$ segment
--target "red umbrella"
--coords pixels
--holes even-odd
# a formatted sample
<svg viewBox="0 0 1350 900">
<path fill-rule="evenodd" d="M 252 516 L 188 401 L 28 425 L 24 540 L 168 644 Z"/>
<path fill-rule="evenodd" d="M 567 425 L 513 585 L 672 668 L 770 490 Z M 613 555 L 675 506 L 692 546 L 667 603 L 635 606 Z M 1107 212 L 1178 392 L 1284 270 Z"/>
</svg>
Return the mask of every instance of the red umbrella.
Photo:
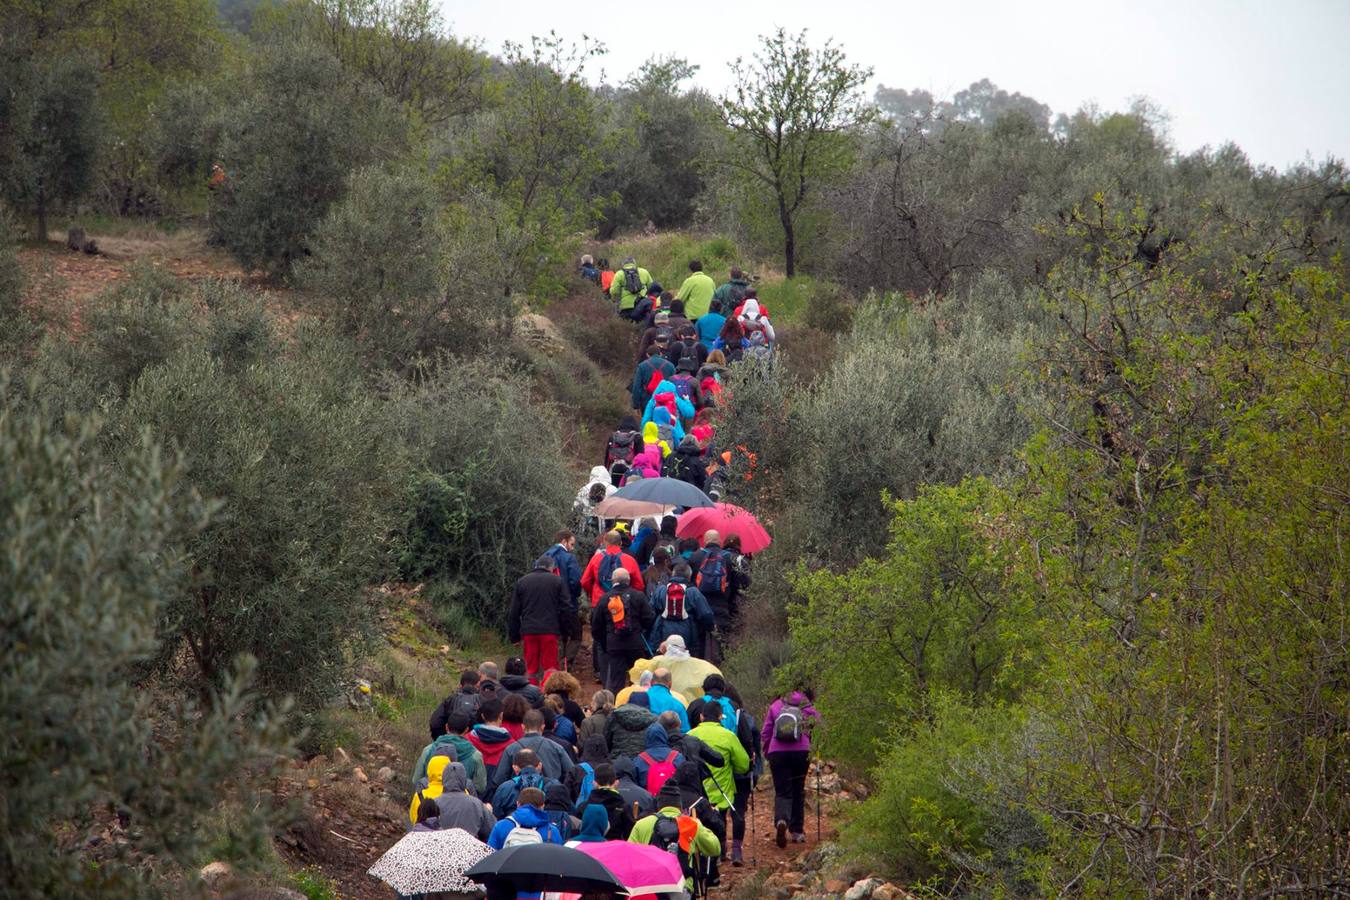
<svg viewBox="0 0 1350 900">
<path fill-rule="evenodd" d="M 693 508 L 678 517 L 676 536 L 683 538 L 701 538 L 707 530 L 717 530 L 723 539 L 734 534 L 741 539 L 741 551 L 748 554 L 759 553 L 771 544 L 770 536 L 754 515 L 740 507 L 727 503 L 717 503 L 714 508 Z"/>
</svg>

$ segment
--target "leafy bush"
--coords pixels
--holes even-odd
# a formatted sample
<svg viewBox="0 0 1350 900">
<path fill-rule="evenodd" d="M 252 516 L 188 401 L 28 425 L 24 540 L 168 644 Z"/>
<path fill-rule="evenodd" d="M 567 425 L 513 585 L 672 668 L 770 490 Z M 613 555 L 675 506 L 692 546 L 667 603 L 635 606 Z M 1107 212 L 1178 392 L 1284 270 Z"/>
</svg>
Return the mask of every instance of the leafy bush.
<svg viewBox="0 0 1350 900">
<path fill-rule="evenodd" d="M 220 154 L 228 181 L 213 194 L 210 218 L 211 237 L 247 266 L 265 268 L 274 275 L 287 276 L 292 265 L 310 252 L 313 233 L 331 204 L 341 197 L 349 170 L 398 153 L 403 148 L 406 126 L 398 108 L 377 89 L 349 75 L 331 54 L 309 42 L 288 42 L 265 45 L 225 117 Z"/>
<path fill-rule="evenodd" d="M 409 450 L 413 472 L 405 490 L 400 530 L 404 546 L 399 567 L 407 579 L 445 581 L 445 594 L 481 622 L 495 627 L 504 625 L 511 585 L 552 542 L 553 535 L 567 520 L 572 497 L 571 478 L 566 468 L 551 409 L 532 401 L 528 380 L 519 373 L 482 363 L 445 358 L 422 370 L 417 384 L 391 383 L 391 424 Z"/>
<path fill-rule="evenodd" d="M 105 455 L 97 442 L 97 423 L 89 417 L 67 416 L 61 425 L 38 398 L 30 395 L 27 403 L 0 406 L 0 454 L 6 461 L 7 477 L 0 482 L 0 686 L 3 745 L 0 878 L 8 893 L 37 896 L 146 895 L 154 892 L 134 863 L 149 852 L 187 866 L 203 848 L 207 830 L 199 827 L 220 801 L 247 791 L 251 774 L 264 773 L 276 753 L 286 749 L 279 718 L 245 691 L 253 666 L 223 660 L 219 691 L 204 691 L 202 706 L 162 695 L 141 681 L 145 663 L 159 652 L 155 626 L 165 611 L 179 606 L 190 579 L 190 561 L 183 544 L 206 525 L 208 511 L 183 480 L 182 470 L 151 444 L 133 439 L 122 455 Z M 132 822 L 117 855 L 104 856 L 78 838 L 96 810 L 112 807 Z M 268 839 L 273 812 L 267 802 L 251 802 L 231 811 L 236 846 L 255 853 Z"/>
<path fill-rule="evenodd" d="M 273 697 L 291 693 L 306 712 L 322 705 L 341 685 L 350 649 L 368 636 L 374 620 L 363 592 L 385 572 L 392 482 L 398 471 L 398 454 L 381 425 L 379 407 L 365 391 L 349 361 L 349 350 L 310 328 L 301 328 L 289 353 L 263 357 L 246 367 L 195 345 L 141 374 L 116 416 L 116 430 L 125 442 L 144 428 L 182 454 L 194 489 L 222 503 L 222 514 L 188 542 L 196 576 L 192 589 L 168 604 L 161 619 L 165 665 L 185 649 L 192 664 L 187 675 L 200 686 L 218 683 L 229 660 L 242 651 L 257 657 L 259 682 Z"/>
<path fill-rule="evenodd" d="M 482 352 L 509 330 L 514 307 L 506 289 L 508 282 L 504 265 L 483 250 L 471 228 L 457 228 L 441 206 L 427 174 L 415 168 L 368 167 L 352 173 L 345 198 L 331 208 L 318 227 L 312 245 L 313 256 L 296 267 L 299 283 L 314 294 L 344 334 L 352 336 L 376 364 L 407 371 L 419 356 L 433 356 L 438 349 L 456 353 Z"/>
</svg>

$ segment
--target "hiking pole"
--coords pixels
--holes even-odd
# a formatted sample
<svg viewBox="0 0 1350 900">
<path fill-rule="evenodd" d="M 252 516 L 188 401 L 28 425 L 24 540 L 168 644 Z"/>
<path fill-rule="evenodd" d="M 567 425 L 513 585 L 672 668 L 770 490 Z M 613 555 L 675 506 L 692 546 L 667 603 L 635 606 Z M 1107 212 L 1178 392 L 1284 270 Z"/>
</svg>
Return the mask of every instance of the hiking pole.
<svg viewBox="0 0 1350 900">
<path fill-rule="evenodd" d="M 757 854 L 755 849 L 756 843 L 755 837 L 757 833 L 755 824 L 756 820 L 755 781 L 752 774 L 750 781 L 750 794 L 749 799 L 750 823 L 749 833 L 751 837 L 751 866 L 757 868 Z"/>
<path fill-rule="evenodd" d="M 815 760 L 815 843 L 821 842 L 821 761 L 818 756 Z"/>
</svg>

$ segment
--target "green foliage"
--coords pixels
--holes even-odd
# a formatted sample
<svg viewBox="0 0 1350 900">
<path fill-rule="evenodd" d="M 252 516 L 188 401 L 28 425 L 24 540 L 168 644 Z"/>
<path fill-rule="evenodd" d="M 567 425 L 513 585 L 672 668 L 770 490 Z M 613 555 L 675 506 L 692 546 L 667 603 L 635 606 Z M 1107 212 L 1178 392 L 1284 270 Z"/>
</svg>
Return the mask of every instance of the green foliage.
<svg viewBox="0 0 1350 900">
<path fill-rule="evenodd" d="M 511 277 L 507 287 L 542 298 L 561 296 L 564 286 L 557 274 L 570 265 L 575 254 L 574 234 L 596 221 L 598 199 L 590 189 L 604 168 L 605 140 L 597 140 L 602 110 L 581 74 L 588 61 L 603 52 L 603 47 L 585 38 L 580 46 L 571 46 L 552 35 L 532 38 L 530 48 L 508 42 L 504 49 L 500 107 L 473 118 L 442 157 L 442 177 L 466 218 L 491 225 L 479 250 L 501 258 Z"/>
<path fill-rule="evenodd" d="M 443 581 L 447 585 L 436 595 L 463 608 L 477 621 L 496 627 L 504 625 L 510 586 L 552 542 L 553 533 L 567 521 L 572 492 L 551 410 L 531 400 L 528 381 L 516 373 L 499 371 L 490 364 L 446 359 L 423 371 L 417 385 L 392 384 L 392 424 L 410 452 L 414 474 L 407 484 L 400 527 L 404 549 L 400 567 L 406 579 Z"/>
<path fill-rule="evenodd" d="M 806 202 L 825 185 L 846 173 L 852 163 L 854 147 L 849 133 L 869 123 L 875 114 L 859 93 L 873 70 L 849 64 L 840 48 L 829 42 L 817 50 L 808 45 L 805 32 L 790 36 L 781 26 L 773 34 L 761 37 L 761 52 L 748 64 L 739 58 L 730 66 L 735 86 L 720 102 L 720 117 L 730 136 L 718 163 L 735 171 L 751 188 L 749 195 L 772 207 L 782 231 L 785 273 L 789 279 L 796 274 L 796 231 L 799 217 L 807 212 Z"/>
<path fill-rule="evenodd" d="M 282 42 L 263 46 L 238 91 L 239 96 L 225 114 L 219 153 L 228 179 L 211 197 L 210 236 L 247 266 L 263 267 L 276 276 L 288 276 L 291 266 L 311 251 L 313 233 L 330 206 L 341 197 L 350 169 L 396 155 L 405 145 L 406 125 L 394 105 L 376 87 L 350 76 L 329 52 L 308 42 Z"/>
<path fill-rule="evenodd" d="M 378 167 L 354 171 L 344 199 L 331 208 L 314 235 L 312 256 L 297 267 L 298 282 L 312 293 L 344 334 L 353 337 L 376 364 L 406 371 L 421 357 L 431 357 L 439 350 L 461 353 L 480 352 L 485 345 L 496 344 L 510 330 L 515 306 L 503 288 L 508 276 L 495 258 L 482 253 L 473 230 L 460 228 L 442 210 L 427 174 L 412 167 L 394 170 Z"/>
<path fill-rule="evenodd" d="M 143 895 L 155 893 L 134 861 L 148 853 L 187 865 L 202 851 L 205 830 L 198 827 L 219 803 L 240 796 L 254 774 L 265 774 L 277 751 L 285 750 L 281 718 L 245 690 L 253 670 L 252 662 L 223 663 L 221 690 L 206 692 L 202 706 L 157 693 L 140 681 L 145 663 L 157 654 L 156 622 L 188 589 L 190 559 L 182 542 L 206 527 L 210 507 L 197 500 L 176 462 L 166 462 L 154 446 L 139 438 L 126 441 L 124 454 L 107 456 L 98 445 L 96 420 L 70 416 L 59 426 L 37 396 L 27 402 L 0 407 L 0 450 L 9 471 L 0 488 L 0 705 L 3 712 L 4 803 L 0 811 L 0 880 L 10 896 Z M 93 811 L 110 807 L 129 817 L 127 854 L 106 857 L 88 852 L 79 836 Z M 254 853 L 266 842 L 273 811 L 266 801 L 237 805 L 230 818 L 235 845 Z"/>
<path fill-rule="evenodd" d="M 326 876 L 318 868 L 310 867 L 292 873 L 291 880 L 293 886 L 305 896 L 306 900 L 334 900 L 338 897 L 337 886 L 334 881 Z"/>
<path fill-rule="evenodd" d="M 168 604 L 161 619 L 166 665 L 183 643 L 192 665 L 179 672 L 200 689 L 218 683 L 229 660 L 242 651 L 257 657 L 259 684 L 273 696 L 292 694 L 304 711 L 320 706 L 341 686 L 350 651 L 369 635 L 372 623 L 363 591 L 380 577 L 386 557 L 392 483 L 398 470 L 398 451 L 388 442 L 375 401 L 365 394 L 342 345 L 302 327 L 292 351 L 280 356 L 257 352 L 271 342 L 270 334 L 258 335 L 258 314 L 247 311 L 209 329 L 215 340 L 193 342 L 163 363 L 143 370 L 117 413 L 116 432 L 125 440 L 143 426 L 182 454 L 195 490 L 224 504 L 222 514 L 188 542 L 195 573 L 193 588 Z"/>
<path fill-rule="evenodd" d="M 0 209 L 0 365 L 10 365 L 24 356 L 33 348 L 40 336 L 40 329 L 34 318 L 33 311 L 23 304 L 24 276 L 14 248 L 14 231 L 7 216 Z"/>
<path fill-rule="evenodd" d="M 984 480 L 969 480 L 953 487 L 927 487 L 913 501 L 892 503 L 890 537 L 885 554 L 838 575 L 825 570 L 799 573 L 792 579 L 801 603 L 788 609 L 793 638 L 801 658 L 809 661 L 820 691 L 820 707 L 830 725 L 824 742 L 828 751 L 855 768 L 870 768 L 876 761 L 881 740 L 933 717 L 928 705 L 935 691 L 956 692 L 976 703 L 1015 696 L 1027 673 L 1034 670 L 1038 656 L 1037 614 L 1026 587 L 1009 576 L 1015 545 L 999 542 L 1009 500 Z M 849 690 L 849 685 L 870 684 L 867 691 Z"/>
<path fill-rule="evenodd" d="M 435 4 L 427 0 L 307 0 L 265 7 L 252 23 L 262 35 L 273 39 L 282 34 L 322 44 L 352 74 L 373 83 L 402 106 L 415 123 L 429 127 L 442 126 L 452 118 L 480 110 L 486 102 L 488 59 L 471 45 L 451 37 Z"/>
<path fill-rule="evenodd" d="M 46 60 L 32 55 L 28 42 L 12 32 L 0 41 L 0 81 L 8 85 L 0 98 L 0 118 L 6 125 L 0 132 L 0 195 L 16 209 L 34 216 L 34 236 L 45 241 L 48 212 L 78 199 L 89 186 L 94 171 L 100 122 L 96 72 L 87 59 L 74 53 Z"/>
</svg>

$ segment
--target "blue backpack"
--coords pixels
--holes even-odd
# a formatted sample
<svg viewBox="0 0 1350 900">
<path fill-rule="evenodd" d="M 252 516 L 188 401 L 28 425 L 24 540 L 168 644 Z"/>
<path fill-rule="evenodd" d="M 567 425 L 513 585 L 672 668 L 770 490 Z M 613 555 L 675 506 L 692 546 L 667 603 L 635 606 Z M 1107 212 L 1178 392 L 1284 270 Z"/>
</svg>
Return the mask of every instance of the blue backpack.
<svg viewBox="0 0 1350 900">
<path fill-rule="evenodd" d="M 602 550 L 603 556 L 598 568 L 598 580 L 603 591 L 607 592 L 613 589 L 613 574 L 617 569 L 622 567 L 622 553 L 610 554 Z"/>
<path fill-rule="evenodd" d="M 696 585 L 705 595 L 710 594 L 722 595 L 726 593 L 728 586 L 728 573 L 725 556 L 723 550 L 717 549 L 706 553 L 696 577 Z"/>
<path fill-rule="evenodd" d="M 589 763 L 581 762 L 577 766 L 585 772 L 585 774 L 579 791 L 575 809 L 580 809 L 584 807 L 590 796 L 595 784 L 595 774 L 594 769 Z"/>
<path fill-rule="evenodd" d="M 728 697 L 713 698 L 709 693 L 703 696 L 704 703 L 713 702 L 719 703 L 723 709 L 721 724 L 733 734 L 736 734 L 739 720 L 739 713 Z"/>
</svg>

